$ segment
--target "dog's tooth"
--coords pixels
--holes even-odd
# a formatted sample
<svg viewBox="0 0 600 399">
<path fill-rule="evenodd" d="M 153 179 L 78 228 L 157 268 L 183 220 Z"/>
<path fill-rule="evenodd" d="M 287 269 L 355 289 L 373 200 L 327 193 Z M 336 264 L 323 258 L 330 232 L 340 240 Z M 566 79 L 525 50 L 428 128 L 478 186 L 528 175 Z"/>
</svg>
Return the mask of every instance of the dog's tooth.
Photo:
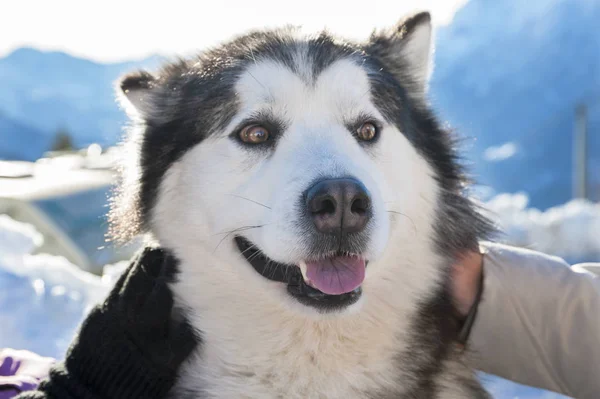
<svg viewBox="0 0 600 399">
<path fill-rule="evenodd" d="M 307 267 L 306 262 L 302 261 L 299 263 L 299 267 L 301 271 L 301 273 L 305 282 L 308 283 L 309 281 L 307 275 Z"/>
</svg>

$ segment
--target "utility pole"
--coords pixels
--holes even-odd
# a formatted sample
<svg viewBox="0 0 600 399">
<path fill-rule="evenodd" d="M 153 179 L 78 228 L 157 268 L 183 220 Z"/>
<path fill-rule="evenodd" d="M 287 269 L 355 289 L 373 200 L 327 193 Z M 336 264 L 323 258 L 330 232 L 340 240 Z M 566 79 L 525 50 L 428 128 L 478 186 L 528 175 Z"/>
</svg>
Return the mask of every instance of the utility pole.
<svg viewBox="0 0 600 399">
<path fill-rule="evenodd" d="M 587 138 L 588 131 L 587 120 L 587 106 L 584 104 L 580 104 L 576 109 L 576 115 L 573 148 L 573 164 L 574 168 L 573 181 L 573 197 L 576 198 L 587 199 L 588 194 L 587 189 L 587 151 L 588 147 Z"/>
</svg>

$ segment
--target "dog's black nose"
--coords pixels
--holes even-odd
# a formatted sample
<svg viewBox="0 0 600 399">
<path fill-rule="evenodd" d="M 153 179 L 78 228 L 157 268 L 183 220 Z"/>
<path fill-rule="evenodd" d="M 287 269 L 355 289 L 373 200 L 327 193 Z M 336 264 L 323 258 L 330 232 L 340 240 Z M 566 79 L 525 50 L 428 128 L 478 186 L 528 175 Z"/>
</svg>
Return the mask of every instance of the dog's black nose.
<svg viewBox="0 0 600 399">
<path fill-rule="evenodd" d="M 307 191 L 306 202 L 307 208 L 317 230 L 325 234 L 345 234 L 359 232 L 364 229 L 371 217 L 371 203 L 370 196 L 366 188 L 357 179 L 347 178 L 341 179 L 330 179 L 319 181 Z"/>
</svg>

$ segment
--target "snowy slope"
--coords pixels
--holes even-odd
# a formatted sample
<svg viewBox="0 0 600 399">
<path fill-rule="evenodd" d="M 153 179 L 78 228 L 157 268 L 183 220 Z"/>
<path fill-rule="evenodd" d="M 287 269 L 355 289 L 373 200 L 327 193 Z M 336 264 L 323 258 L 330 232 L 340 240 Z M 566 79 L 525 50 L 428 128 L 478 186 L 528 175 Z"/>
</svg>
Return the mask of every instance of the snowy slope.
<svg viewBox="0 0 600 399">
<path fill-rule="evenodd" d="M 600 260 L 600 203 L 593 203 L 582 200 L 575 200 L 563 205 L 551 208 L 543 212 L 533 208 L 528 208 L 529 200 L 526 194 L 520 193 L 515 195 L 505 194 L 497 196 L 486 204 L 490 217 L 497 222 L 505 234 L 503 238 L 513 245 L 529 248 L 564 258 L 573 264 L 583 262 Z"/>
<path fill-rule="evenodd" d="M 158 63 L 158 57 L 152 57 L 143 61 L 109 64 L 101 64 L 88 60 L 77 58 L 61 52 L 45 52 L 29 48 L 20 48 L 0 60 L 0 111 L 7 117 L 39 130 L 51 139 L 58 128 L 66 128 L 74 137 L 77 145 L 82 146 L 95 142 L 105 145 L 115 144 L 122 133 L 121 128 L 126 119 L 124 114 L 118 107 L 114 98 L 114 83 L 119 76 L 138 67 L 155 67 Z M 19 135 L 15 132 L 10 138 L 19 141 Z M 3 150 L 5 141 L 3 139 L 0 150 Z M 0 134 L 7 135 L 0 130 Z"/>
<path fill-rule="evenodd" d="M 43 237 L 31 226 L 16 222 L 5 215 L 0 215 L 0 326 L 0 347 L 8 347 L 32 350 L 45 356 L 62 357 L 79 323 L 90 305 L 96 303 L 105 295 L 108 286 L 102 282 L 101 278 L 82 271 L 63 258 L 46 255 L 30 255 L 36 246 L 41 245 Z"/>
<path fill-rule="evenodd" d="M 0 112 L 0 159 L 9 160 L 25 160 L 32 161 L 38 159 L 44 151 L 48 150 L 51 144 L 51 139 L 41 131 L 33 127 L 16 120 L 10 118 Z"/>
<path fill-rule="evenodd" d="M 525 190 L 529 193 L 532 205 L 543 209 L 566 202 L 571 196 L 572 136 L 575 108 L 580 102 L 589 105 L 591 182 L 595 201 L 600 199 L 600 79 L 600 0 L 471 0 L 456 14 L 452 24 L 439 30 L 437 36 L 436 64 L 431 90 L 434 101 L 442 116 L 467 137 L 474 137 L 469 157 L 474 164 L 478 180 L 493 187 L 496 193 Z"/>
</svg>

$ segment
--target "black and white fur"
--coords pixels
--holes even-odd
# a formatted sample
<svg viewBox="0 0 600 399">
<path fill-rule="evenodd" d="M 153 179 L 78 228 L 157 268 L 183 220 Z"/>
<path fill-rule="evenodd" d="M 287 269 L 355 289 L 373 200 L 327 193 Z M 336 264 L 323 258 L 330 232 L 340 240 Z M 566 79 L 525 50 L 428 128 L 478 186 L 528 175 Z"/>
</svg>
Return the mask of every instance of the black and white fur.
<svg viewBox="0 0 600 399">
<path fill-rule="evenodd" d="M 428 12 L 407 18 L 390 30 L 375 33 L 364 43 L 347 42 L 325 33 L 305 38 L 293 29 L 251 32 L 188 60 L 170 63 L 155 75 L 140 71 L 121 80 L 122 100 L 131 119 L 123 181 L 112 210 L 115 233 L 125 238 L 149 232 L 160 245 L 171 250 L 181 260 L 178 281 L 172 285 L 177 303 L 200 336 L 199 349 L 183 367 L 173 398 L 488 398 L 462 354 L 454 345 L 458 330 L 447 288 L 450 265 L 458 252 L 474 247 L 491 229 L 464 194 L 464 180 L 450 134 L 439 125 L 427 104 L 427 83 L 431 68 L 431 26 Z M 297 265 L 312 250 L 300 235 L 297 199 L 316 178 L 331 177 L 352 176 L 362 182 L 372 195 L 373 219 L 365 255 L 369 260 L 362 298 L 343 311 L 323 313 L 301 304 L 288 294 L 283 284 L 266 279 L 249 266 L 232 240 L 239 231 L 259 247 L 271 260 Z M 240 144 L 231 133 L 246 119 L 266 117 L 279 130 L 274 145 L 258 150 Z M 366 114 L 383 124 L 376 143 L 359 144 L 347 124 Z"/>
</svg>

